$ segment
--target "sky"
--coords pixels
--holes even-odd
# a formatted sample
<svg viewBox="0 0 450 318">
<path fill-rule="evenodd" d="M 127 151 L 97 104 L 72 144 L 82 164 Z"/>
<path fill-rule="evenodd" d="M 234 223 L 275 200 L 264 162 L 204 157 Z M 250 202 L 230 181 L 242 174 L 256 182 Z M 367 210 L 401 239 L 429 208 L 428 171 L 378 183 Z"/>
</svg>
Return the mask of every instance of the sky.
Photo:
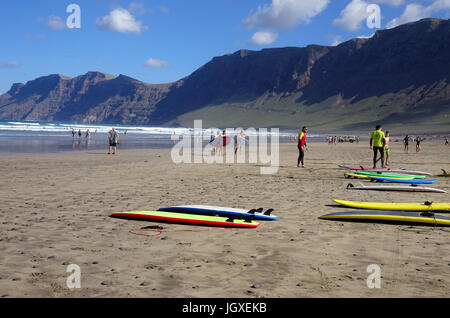
<svg viewBox="0 0 450 318">
<path fill-rule="evenodd" d="M 391 28 L 401 24 L 429 17 L 450 19 L 450 0 L 219 0 L 153 0 L 149 1 L 105 0 L 34 0 L 1 1 L 0 12 L 1 43 L 0 50 L 0 94 L 7 92 L 13 83 L 25 83 L 30 80 L 51 74 L 63 74 L 72 78 L 95 70 L 117 76 L 123 74 L 147 83 L 157 84 L 174 82 L 189 75 L 214 57 L 233 53 L 241 49 L 256 50 L 277 47 L 304 47 L 311 44 L 335 45 L 357 37 L 370 37 L 379 29 Z"/>
</svg>

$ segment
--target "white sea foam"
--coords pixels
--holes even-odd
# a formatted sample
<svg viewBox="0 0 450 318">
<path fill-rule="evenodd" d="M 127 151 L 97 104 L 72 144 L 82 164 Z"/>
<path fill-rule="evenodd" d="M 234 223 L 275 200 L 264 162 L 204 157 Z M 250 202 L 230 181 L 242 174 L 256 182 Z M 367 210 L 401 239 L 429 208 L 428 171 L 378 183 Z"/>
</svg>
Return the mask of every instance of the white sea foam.
<svg viewBox="0 0 450 318">
<path fill-rule="evenodd" d="M 71 133 L 72 129 L 76 131 L 80 130 L 84 133 L 88 128 L 91 132 L 108 133 L 113 126 L 119 133 L 123 133 L 126 131 L 130 134 L 155 135 L 165 136 L 166 135 L 171 135 L 174 133 L 179 136 L 182 135 L 196 135 L 200 133 L 191 128 L 180 128 L 158 127 L 111 125 L 86 124 L 72 123 L 59 123 L 39 122 L 7 121 L 0 121 L 0 131 L 9 131 L 14 132 L 18 131 L 23 132 L 29 132 L 35 134 L 41 132 L 46 133 L 62 133 L 65 135 Z M 211 128 L 201 130 L 201 135 L 208 136 L 211 134 Z M 277 134 L 281 137 L 289 137 L 295 133 L 280 132 Z M 276 134 L 269 129 L 267 131 L 267 135 L 274 135 Z M 248 131 L 246 135 L 252 135 L 252 131 Z M 319 135 L 310 135 L 310 137 L 316 137 Z M 216 133 L 216 128 L 212 133 Z"/>
</svg>

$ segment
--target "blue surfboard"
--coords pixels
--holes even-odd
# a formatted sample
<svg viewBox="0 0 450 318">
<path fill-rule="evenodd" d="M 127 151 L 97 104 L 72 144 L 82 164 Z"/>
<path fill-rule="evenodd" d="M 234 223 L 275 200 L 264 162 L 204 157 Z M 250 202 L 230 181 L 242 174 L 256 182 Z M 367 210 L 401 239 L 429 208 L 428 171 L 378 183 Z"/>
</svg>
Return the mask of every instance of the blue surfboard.
<svg viewBox="0 0 450 318">
<path fill-rule="evenodd" d="M 201 214 L 212 215 L 225 216 L 239 218 L 243 218 L 252 217 L 256 220 L 274 221 L 278 219 L 278 216 L 272 215 L 273 208 L 263 212 L 263 208 L 250 210 L 222 207 L 202 205 L 186 205 L 184 206 L 174 206 L 161 208 L 157 211 L 176 212 L 182 213 Z"/>
<path fill-rule="evenodd" d="M 374 177 L 370 176 L 368 177 L 372 180 L 384 181 L 401 183 L 416 184 L 429 184 L 433 183 L 437 181 L 437 179 L 431 180 L 412 180 L 396 179 L 392 178 Z"/>
</svg>

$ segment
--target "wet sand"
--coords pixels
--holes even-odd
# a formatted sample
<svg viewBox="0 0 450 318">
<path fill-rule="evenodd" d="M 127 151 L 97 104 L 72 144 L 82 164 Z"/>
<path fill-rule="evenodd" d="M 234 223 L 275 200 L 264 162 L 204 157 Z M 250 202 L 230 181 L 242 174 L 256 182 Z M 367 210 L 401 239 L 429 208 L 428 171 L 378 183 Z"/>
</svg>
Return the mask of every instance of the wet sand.
<svg viewBox="0 0 450 318">
<path fill-rule="evenodd" d="M 280 167 L 278 173 L 271 175 L 260 175 L 261 164 L 174 164 L 170 158 L 170 150 L 127 150 L 108 156 L 106 150 L 56 154 L 16 155 L 0 155 L 2 181 L 0 187 L 0 297 L 306 297 L 449 297 L 450 271 L 450 228 L 340 222 L 320 220 L 322 214 L 347 210 L 333 206 L 332 199 L 390 202 L 450 202 L 450 194 L 405 193 L 344 190 L 349 181 L 336 166 L 343 164 L 371 166 L 371 155 L 367 142 L 330 146 L 325 143 L 311 143 L 305 162 L 307 169 L 296 168 L 297 153 L 296 144 L 282 144 L 280 150 Z M 113 212 L 136 210 L 154 210 L 166 205 L 203 204 L 244 208 L 273 208 L 280 219 L 275 222 L 264 222 L 258 229 L 222 229 L 115 219 L 108 217 Z M 412 146 L 409 154 L 404 154 L 401 143 L 391 142 L 391 166 L 440 173 L 441 168 L 450 170 L 450 148 L 435 140 L 422 142 L 422 152 L 416 153 Z M 81 289 L 69 290 L 66 285 L 68 264 L 78 264 L 81 269 Z M 381 289 L 367 288 L 367 268 L 371 263 L 381 266 Z M 433 186 L 450 192 L 450 178 L 440 178 Z M 137 230 L 150 225 L 162 225 L 163 233 Z"/>
</svg>

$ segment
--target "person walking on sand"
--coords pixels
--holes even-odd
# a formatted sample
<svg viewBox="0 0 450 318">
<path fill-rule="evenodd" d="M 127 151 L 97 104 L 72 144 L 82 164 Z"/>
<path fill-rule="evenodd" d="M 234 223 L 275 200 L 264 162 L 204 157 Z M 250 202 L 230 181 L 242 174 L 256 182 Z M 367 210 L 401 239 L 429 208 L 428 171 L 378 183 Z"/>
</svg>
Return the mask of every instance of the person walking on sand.
<svg viewBox="0 0 450 318">
<path fill-rule="evenodd" d="M 381 125 L 377 125 L 375 130 L 372 134 L 370 140 L 370 149 L 373 150 L 373 167 L 375 170 L 377 161 L 377 156 L 378 152 L 379 152 L 381 156 L 381 160 L 382 168 L 385 168 L 384 151 L 385 146 L 386 144 L 385 135 L 383 131 L 382 132 L 382 127 Z"/>
<path fill-rule="evenodd" d="M 448 146 L 449 144 L 449 140 L 447 136 L 445 138 L 445 145 Z"/>
<path fill-rule="evenodd" d="M 389 146 L 390 140 L 390 132 L 388 131 L 386 131 L 385 136 L 385 145 L 384 149 L 385 159 L 385 165 L 388 166 L 389 166 L 390 150 Z M 381 160 L 381 158 L 379 158 L 378 157 L 377 162 Z"/>
<path fill-rule="evenodd" d="M 300 167 L 305 168 L 304 163 L 304 155 L 306 150 L 308 150 L 308 147 L 306 141 L 306 136 L 308 129 L 308 128 L 304 126 L 298 136 L 298 145 L 299 155 L 297 165 L 297 167 Z"/>
<path fill-rule="evenodd" d="M 113 128 L 109 131 L 108 136 L 109 146 L 109 150 L 108 154 L 111 154 L 111 151 L 113 151 L 112 154 L 116 154 L 117 149 L 117 145 L 119 142 L 119 135 L 116 131 L 115 128 Z"/>
</svg>

